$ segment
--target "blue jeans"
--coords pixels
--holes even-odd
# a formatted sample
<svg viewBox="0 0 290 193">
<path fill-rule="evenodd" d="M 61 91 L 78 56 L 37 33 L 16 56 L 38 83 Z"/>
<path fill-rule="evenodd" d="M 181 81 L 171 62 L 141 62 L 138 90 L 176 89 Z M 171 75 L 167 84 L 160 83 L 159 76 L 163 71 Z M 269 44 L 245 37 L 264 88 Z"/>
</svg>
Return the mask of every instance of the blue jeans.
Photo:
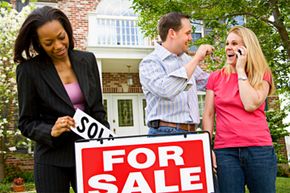
<svg viewBox="0 0 290 193">
<path fill-rule="evenodd" d="M 183 133 L 187 133 L 187 131 L 177 128 L 161 126 L 162 127 L 157 128 L 153 128 L 149 127 L 149 131 L 148 134 L 151 135 L 155 135 L 172 134 Z M 215 193 L 220 193 L 218 188 L 218 184 L 216 176 L 214 176 L 214 185 Z"/>
<path fill-rule="evenodd" d="M 164 126 L 160 126 L 159 128 L 153 128 L 149 127 L 149 131 L 148 134 L 151 135 L 155 135 L 170 134 L 185 133 L 187 133 L 187 131 L 177 128 Z"/>
<path fill-rule="evenodd" d="M 277 169 L 277 161 L 273 146 L 261 146 L 259 147 L 250 147 L 232 148 L 216 149 L 215 151 L 217 163 L 217 172 L 219 184 L 219 188 L 221 193 L 245 193 L 245 184 L 251 193 L 275 193 L 275 185 Z"/>
</svg>

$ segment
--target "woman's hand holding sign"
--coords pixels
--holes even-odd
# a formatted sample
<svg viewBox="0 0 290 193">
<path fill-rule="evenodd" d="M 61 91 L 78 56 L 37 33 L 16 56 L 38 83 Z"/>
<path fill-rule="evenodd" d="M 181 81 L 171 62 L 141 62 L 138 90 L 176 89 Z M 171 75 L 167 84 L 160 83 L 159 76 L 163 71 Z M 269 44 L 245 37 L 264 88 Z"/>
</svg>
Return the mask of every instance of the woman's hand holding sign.
<svg viewBox="0 0 290 193">
<path fill-rule="evenodd" d="M 75 127 L 75 122 L 73 118 L 69 116 L 64 116 L 66 117 L 59 117 L 55 123 L 51 131 L 51 136 L 54 137 L 59 137 L 63 132 L 67 132 L 71 131 L 71 127 Z"/>
</svg>

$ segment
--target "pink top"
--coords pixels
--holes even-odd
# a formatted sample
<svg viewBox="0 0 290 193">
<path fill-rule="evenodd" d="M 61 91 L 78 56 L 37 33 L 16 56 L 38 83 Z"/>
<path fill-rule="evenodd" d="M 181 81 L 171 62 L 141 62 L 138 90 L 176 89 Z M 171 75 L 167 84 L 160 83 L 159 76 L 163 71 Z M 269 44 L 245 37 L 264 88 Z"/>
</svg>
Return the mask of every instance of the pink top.
<svg viewBox="0 0 290 193">
<path fill-rule="evenodd" d="M 215 139 L 214 148 L 218 149 L 221 148 L 236 147 L 255 146 L 272 146 L 272 141 L 265 114 L 264 110 L 265 106 L 265 102 L 257 109 L 253 112 L 249 112 L 245 111 L 241 100 L 239 95 L 238 80 L 237 73 L 233 73 L 229 75 L 224 74 L 221 70 L 219 70 L 212 73 L 209 78 L 207 85 L 207 90 L 214 90 L 214 101 L 216 117 L 216 134 Z M 264 80 L 270 82 L 272 77 L 269 74 L 268 76 L 264 76 Z"/>
<path fill-rule="evenodd" d="M 84 104 L 85 102 L 84 97 L 80 88 L 78 82 L 73 82 L 75 83 L 64 84 L 65 89 L 68 94 L 71 101 L 75 109 L 79 108 L 80 110 L 84 110 Z"/>
</svg>

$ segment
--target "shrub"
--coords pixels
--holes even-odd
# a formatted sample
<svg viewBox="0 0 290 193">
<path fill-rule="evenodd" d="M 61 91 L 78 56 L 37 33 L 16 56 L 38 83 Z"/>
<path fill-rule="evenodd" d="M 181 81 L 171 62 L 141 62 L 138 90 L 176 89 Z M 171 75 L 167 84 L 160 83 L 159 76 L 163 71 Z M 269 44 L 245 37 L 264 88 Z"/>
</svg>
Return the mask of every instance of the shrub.
<svg viewBox="0 0 290 193">
<path fill-rule="evenodd" d="M 288 164 L 278 164 L 277 176 L 280 177 L 290 177 L 290 168 Z"/>
<path fill-rule="evenodd" d="M 19 178 L 25 179 L 23 180 L 26 182 L 34 182 L 34 176 L 32 171 L 22 171 L 18 166 L 14 165 L 6 165 L 5 168 L 5 175 L 6 173 L 4 180 L 3 178 L 3 183 L 11 183 L 14 179 Z"/>
</svg>

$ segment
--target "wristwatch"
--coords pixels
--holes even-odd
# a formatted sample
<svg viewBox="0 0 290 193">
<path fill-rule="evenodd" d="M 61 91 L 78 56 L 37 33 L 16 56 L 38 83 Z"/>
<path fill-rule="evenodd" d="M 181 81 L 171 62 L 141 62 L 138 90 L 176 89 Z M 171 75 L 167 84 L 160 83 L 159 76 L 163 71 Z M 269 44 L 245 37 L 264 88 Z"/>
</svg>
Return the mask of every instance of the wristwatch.
<svg viewBox="0 0 290 193">
<path fill-rule="evenodd" d="M 237 78 L 239 79 L 237 80 L 241 80 L 244 81 L 248 79 L 247 76 L 241 76 Z"/>
</svg>

